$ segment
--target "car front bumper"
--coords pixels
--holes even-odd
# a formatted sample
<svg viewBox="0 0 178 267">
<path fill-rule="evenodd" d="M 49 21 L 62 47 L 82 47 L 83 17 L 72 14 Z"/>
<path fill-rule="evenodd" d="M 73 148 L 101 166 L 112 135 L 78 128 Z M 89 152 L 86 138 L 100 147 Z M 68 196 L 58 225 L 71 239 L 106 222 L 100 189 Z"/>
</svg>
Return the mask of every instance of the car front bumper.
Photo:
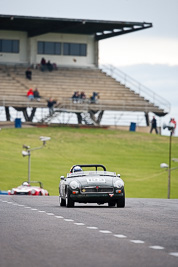
<svg viewBox="0 0 178 267">
<path fill-rule="evenodd" d="M 118 194 L 102 193 L 96 194 L 98 193 L 86 194 L 75 194 L 71 193 L 70 196 L 70 197 L 74 202 L 85 203 L 96 203 L 103 202 L 101 203 L 113 202 L 118 200 L 124 197 L 124 192 L 122 192 Z"/>
</svg>

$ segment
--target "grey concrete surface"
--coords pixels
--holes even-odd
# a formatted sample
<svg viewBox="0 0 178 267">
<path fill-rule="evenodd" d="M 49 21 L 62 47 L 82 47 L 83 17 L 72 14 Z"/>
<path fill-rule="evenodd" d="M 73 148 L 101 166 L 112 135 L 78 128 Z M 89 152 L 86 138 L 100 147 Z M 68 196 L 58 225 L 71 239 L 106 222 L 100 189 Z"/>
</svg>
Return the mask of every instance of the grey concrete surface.
<svg viewBox="0 0 178 267">
<path fill-rule="evenodd" d="M 156 199 L 126 199 L 126 207 L 121 209 L 104 205 L 86 204 L 78 204 L 73 208 L 59 207 L 58 197 L 3 196 L 0 196 L 0 267 L 11 266 L 53 266 L 65 267 L 72 266 L 98 267 L 127 266 L 178 266 L 178 200 Z"/>
</svg>

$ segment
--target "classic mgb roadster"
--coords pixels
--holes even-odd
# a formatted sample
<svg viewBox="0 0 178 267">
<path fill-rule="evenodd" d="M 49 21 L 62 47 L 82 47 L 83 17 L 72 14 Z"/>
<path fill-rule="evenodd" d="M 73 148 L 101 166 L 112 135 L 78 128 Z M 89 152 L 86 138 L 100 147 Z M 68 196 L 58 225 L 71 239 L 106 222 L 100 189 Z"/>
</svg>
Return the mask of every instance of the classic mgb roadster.
<svg viewBox="0 0 178 267">
<path fill-rule="evenodd" d="M 119 174 L 117 176 L 115 172 L 107 172 L 105 166 L 100 164 L 84 165 L 80 165 L 75 165 L 71 168 L 70 173 L 67 174 L 67 177 L 61 176 L 61 180 L 59 184 L 59 200 L 60 206 L 74 207 L 75 202 L 82 203 L 94 203 L 101 204 L 108 203 L 108 206 L 116 206 L 120 208 L 125 208 L 125 198 L 124 183 Z M 90 170 L 84 171 L 83 169 L 86 168 Z"/>
</svg>

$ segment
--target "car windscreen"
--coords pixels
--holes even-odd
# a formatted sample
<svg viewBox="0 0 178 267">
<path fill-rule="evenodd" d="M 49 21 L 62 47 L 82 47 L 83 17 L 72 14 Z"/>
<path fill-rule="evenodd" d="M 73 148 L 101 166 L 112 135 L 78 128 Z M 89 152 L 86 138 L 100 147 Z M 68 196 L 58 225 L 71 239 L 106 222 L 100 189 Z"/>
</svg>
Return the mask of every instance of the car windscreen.
<svg viewBox="0 0 178 267">
<path fill-rule="evenodd" d="M 67 178 L 79 177 L 84 176 L 89 176 L 87 175 L 94 176 L 98 175 L 101 176 L 110 176 L 115 177 L 116 175 L 116 173 L 115 172 L 101 171 L 81 171 L 73 173 L 68 173 L 67 176 Z"/>
</svg>

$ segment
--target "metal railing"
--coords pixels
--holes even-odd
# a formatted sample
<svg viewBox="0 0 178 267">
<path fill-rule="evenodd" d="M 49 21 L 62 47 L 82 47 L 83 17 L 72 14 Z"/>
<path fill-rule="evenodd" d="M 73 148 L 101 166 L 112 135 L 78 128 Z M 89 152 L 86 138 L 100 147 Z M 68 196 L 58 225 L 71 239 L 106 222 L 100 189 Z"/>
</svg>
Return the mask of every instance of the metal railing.
<svg viewBox="0 0 178 267">
<path fill-rule="evenodd" d="M 160 108 L 156 106 L 148 101 L 132 100 L 101 100 L 99 99 L 95 104 L 91 103 L 88 99 L 84 99 L 86 100 L 80 102 L 74 103 L 71 98 L 63 98 L 61 102 L 60 106 L 58 106 L 59 110 L 65 112 L 85 112 L 90 110 L 94 110 L 117 111 L 135 111 L 140 112 L 138 111 L 149 112 L 160 112 Z"/>
<path fill-rule="evenodd" d="M 100 69 L 108 75 L 115 79 L 117 81 L 129 88 L 131 90 L 148 100 L 153 104 L 164 110 L 165 113 L 169 113 L 170 111 L 171 106 L 170 102 L 165 99 L 157 94 L 156 93 L 140 83 L 136 80 L 122 71 L 112 65 L 100 65 Z"/>
</svg>

